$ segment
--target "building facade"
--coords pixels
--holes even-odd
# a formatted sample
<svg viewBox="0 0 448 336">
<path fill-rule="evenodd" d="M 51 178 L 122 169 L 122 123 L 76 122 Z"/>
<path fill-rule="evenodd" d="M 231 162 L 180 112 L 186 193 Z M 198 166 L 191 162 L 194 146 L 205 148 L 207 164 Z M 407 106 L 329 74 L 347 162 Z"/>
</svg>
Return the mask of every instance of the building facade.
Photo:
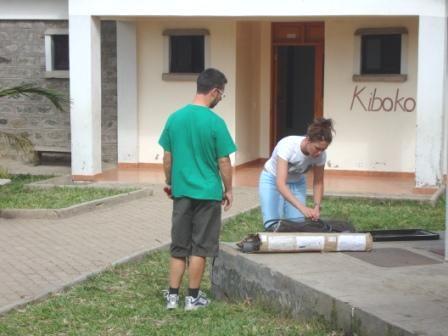
<svg viewBox="0 0 448 336">
<path fill-rule="evenodd" d="M 383 173 L 415 174 L 416 187 L 433 187 L 441 184 L 446 167 L 447 8 L 444 0 L 392 0 L 388 2 L 347 0 L 336 4 L 330 0 L 310 1 L 260 1 L 257 6 L 232 0 L 222 3 L 191 2 L 187 10 L 176 1 L 73 1 L 51 0 L 40 1 L 39 7 L 28 1 L 0 1 L 0 27 L 8 27 L 9 33 L 0 32 L 0 84 L 10 84 L 5 74 L 14 74 L 14 82 L 27 76 L 21 69 L 37 64 L 33 76 L 46 85 L 69 89 L 71 100 L 70 118 L 46 114 L 35 107 L 28 111 L 36 120 L 36 132 L 54 120 L 60 129 L 61 139 L 70 139 L 73 179 L 89 179 L 102 172 L 101 159 L 128 165 L 160 164 L 162 159 L 162 150 L 156 141 L 169 114 L 192 100 L 197 72 L 206 67 L 217 67 L 228 76 L 225 100 L 215 109 L 226 121 L 239 149 L 232 160 L 237 165 L 268 157 L 277 140 L 287 134 L 301 134 L 312 119 L 321 116 L 334 118 L 337 134 L 328 152 L 327 169 Z M 70 63 L 64 79 L 45 78 L 45 72 L 54 73 L 54 69 L 48 69 L 48 51 L 45 47 L 45 31 L 52 37 L 51 29 L 68 26 Z M 23 40 L 23 47 L 29 43 L 37 46 L 34 54 L 19 58 L 13 46 L 15 28 L 36 24 L 41 26 Z M 1 102 L 0 127 L 9 126 L 12 106 Z M 16 65 L 4 60 L 17 57 Z"/>
</svg>

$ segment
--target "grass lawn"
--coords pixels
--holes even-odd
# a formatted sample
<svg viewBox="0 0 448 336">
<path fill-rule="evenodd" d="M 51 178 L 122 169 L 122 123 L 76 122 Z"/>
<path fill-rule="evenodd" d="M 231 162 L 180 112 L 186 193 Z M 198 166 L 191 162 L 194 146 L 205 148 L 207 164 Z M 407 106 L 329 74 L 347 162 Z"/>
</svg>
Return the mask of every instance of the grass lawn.
<svg viewBox="0 0 448 336">
<path fill-rule="evenodd" d="M 321 214 L 322 219 L 329 218 L 350 220 L 357 230 L 389 229 L 416 228 L 438 231 L 444 230 L 445 220 L 445 199 L 442 197 L 434 207 L 427 203 L 412 201 L 387 201 L 358 199 L 336 198 L 326 198 L 323 203 Z M 229 221 L 226 225 L 220 238 L 224 241 L 238 241 L 244 238 L 246 234 L 263 231 L 261 214 L 259 209 L 256 209 L 239 216 Z"/>
<path fill-rule="evenodd" d="M 266 307 L 259 306 L 249 302 L 236 302 L 230 303 L 215 301 L 206 309 L 196 311 L 186 312 L 181 308 L 174 311 L 166 311 L 161 291 L 166 288 L 167 278 L 167 268 L 169 257 L 168 252 L 157 252 L 138 262 L 122 265 L 93 278 L 65 293 L 55 295 L 43 302 L 29 305 L 18 311 L 12 312 L 0 318 L 0 336 L 43 335 L 146 335 L 180 335 L 223 335 L 299 335 L 308 336 L 315 335 L 342 336 L 342 334 L 331 331 L 323 322 L 311 321 L 307 323 L 300 323 L 286 316 L 279 315 Z M 202 288 L 210 294 L 210 284 L 209 273 L 206 272 Z"/>
<path fill-rule="evenodd" d="M 161 292 L 167 286 L 167 268 L 169 257 L 168 252 L 157 252 L 146 257 L 140 261 L 118 266 L 87 281 L 65 292 L 54 295 L 42 302 L 29 305 L 22 309 L 11 312 L 0 318 L 0 335 L 10 336 L 23 335 L 191 335 L 312 335 L 340 336 L 343 334 L 331 330 L 325 323 L 316 320 L 302 323 L 251 302 L 228 302 L 214 301 L 208 309 L 190 312 L 185 312 L 181 309 L 166 312 Z M 327 198 L 323 205 L 323 216 L 350 219 L 358 229 L 393 228 L 423 228 L 433 230 L 443 230 L 445 206 L 443 199 L 434 208 L 427 203 L 395 201 L 379 201 Z M 241 239 L 247 234 L 262 230 L 260 211 L 256 209 L 228 221 L 223 228 L 221 238 L 225 241 L 236 241 Z M 210 283 L 209 272 L 205 273 L 202 289 L 210 295 Z M 187 288 L 185 282 L 181 289 Z"/>
<path fill-rule="evenodd" d="M 37 209 L 41 208 L 54 209 L 67 207 L 76 204 L 128 192 L 135 189 L 119 189 L 75 187 L 57 187 L 49 189 L 34 189 L 30 190 L 23 187 L 29 183 L 50 178 L 51 176 L 16 175 L 12 177 L 11 183 L 0 187 L 0 209 Z"/>
</svg>

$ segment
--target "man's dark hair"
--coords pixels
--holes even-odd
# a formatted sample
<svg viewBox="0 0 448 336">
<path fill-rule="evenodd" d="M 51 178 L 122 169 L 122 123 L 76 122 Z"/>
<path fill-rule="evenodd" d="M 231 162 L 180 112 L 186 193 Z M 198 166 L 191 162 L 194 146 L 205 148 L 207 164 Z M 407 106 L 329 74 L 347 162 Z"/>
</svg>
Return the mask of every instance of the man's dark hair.
<svg viewBox="0 0 448 336">
<path fill-rule="evenodd" d="M 227 82 L 225 75 L 220 71 L 216 69 L 212 68 L 208 68 L 199 74 L 197 81 L 197 94 L 206 94 L 215 88 L 222 90 Z"/>
</svg>

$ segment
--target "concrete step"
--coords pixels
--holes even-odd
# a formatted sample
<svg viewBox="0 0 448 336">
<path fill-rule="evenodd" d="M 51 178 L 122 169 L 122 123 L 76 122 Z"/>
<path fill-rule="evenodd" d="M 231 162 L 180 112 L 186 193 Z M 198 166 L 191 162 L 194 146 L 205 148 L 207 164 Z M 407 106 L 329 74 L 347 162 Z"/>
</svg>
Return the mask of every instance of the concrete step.
<svg viewBox="0 0 448 336">
<path fill-rule="evenodd" d="M 431 252 L 443 246 L 443 240 L 438 241 L 388 242 L 375 242 L 373 252 L 378 251 L 379 261 L 372 252 L 286 253 L 256 254 L 243 254 L 237 250 L 235 244 L 227 243 L 221 245 L 220 256 L 216 258 L 212 272 L 212 287 L 215 295 L 219 298 L 238 298 L 269 305 L 272 309 L 281 310 L 300 320 L 304 320 L 314 317 L 322 317 L 329 321 L 333 328 L 342 329 L 349 335 L 377 336 L 384 335 L 423 335 L 446 336 L 448 328 L 448 264 L 444 262 L 442 256 Z M 394 257 L 397 251 L 401 251 L 398 256 Z"/>
</svg>

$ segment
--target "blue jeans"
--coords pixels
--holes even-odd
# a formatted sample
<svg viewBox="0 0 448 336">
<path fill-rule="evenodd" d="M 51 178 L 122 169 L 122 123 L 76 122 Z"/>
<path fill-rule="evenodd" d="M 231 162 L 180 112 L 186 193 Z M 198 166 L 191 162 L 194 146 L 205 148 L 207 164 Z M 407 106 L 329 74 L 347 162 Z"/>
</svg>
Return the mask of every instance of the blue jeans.
<svg viewBox="0 0 448 336">
<path fill-rule="evenodd" d="M 276 177 L 267 171 L 263 170 L 260 176 L 259 183 L 259 193 L 260 203 L 263 219 L 263 224 L 272 219 L 287 219 L 299 221 L 304 219 L 304 215 L 296 208 L 292 204 L 285 200 L 283 196 L 279 192 L 276 185 Z M 305 204 L 306 196 L 306 178 L 303 174 L 298 182 L 291 183 L 287 183 L 287 186 L 293 194 L 301 203 Z"/>
</svg>

